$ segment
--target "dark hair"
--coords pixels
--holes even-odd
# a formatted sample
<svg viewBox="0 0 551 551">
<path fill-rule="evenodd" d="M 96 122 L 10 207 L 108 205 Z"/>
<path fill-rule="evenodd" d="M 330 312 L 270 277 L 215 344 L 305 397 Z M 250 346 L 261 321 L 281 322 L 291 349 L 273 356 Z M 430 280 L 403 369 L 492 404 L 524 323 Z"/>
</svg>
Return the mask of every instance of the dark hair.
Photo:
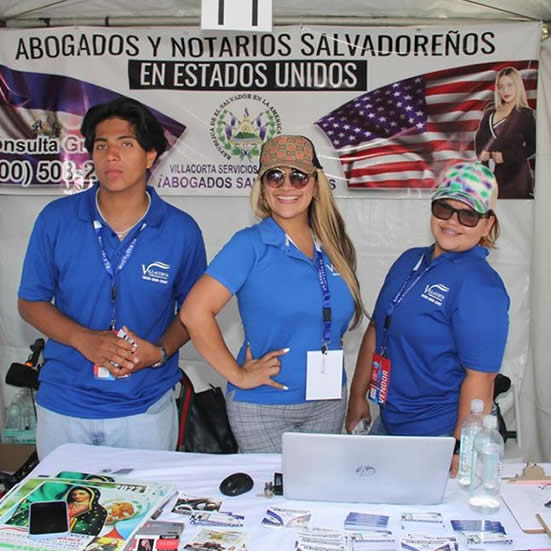
<svg viewBox="0 0 551 551">
<path fill-rule="evenodd" d="M 93 499 L 95 495 L 94 491 L 91 488 L 83 486 L 74 486 L 69 489 L 69 490 L 67 494 L 67 501 L 70 503 L 74 501 L 74 499 L 72 496 L 73 492 L 78 490 L 86 492 L 89 496 L 89 499 Z"/>
<path fill-rule="evenodd" d="M 136 138 L 141 147 L 146 151 L 156 150 L 158 159 L 167 148 L 168 144 L 162 127 L 150 110 L 138 101 L 126 97 L 122 97 L 108 103 L 96 105 L 90 108 L 84 116 L 81 127 L 81 132 L 85 139 L 85 147 L 91 154 L 95 139 L 95 132 L 97 125 L 107 119 L 118 118 L 125 120 L 132 124 L 136 133 Z"/>
</svg>

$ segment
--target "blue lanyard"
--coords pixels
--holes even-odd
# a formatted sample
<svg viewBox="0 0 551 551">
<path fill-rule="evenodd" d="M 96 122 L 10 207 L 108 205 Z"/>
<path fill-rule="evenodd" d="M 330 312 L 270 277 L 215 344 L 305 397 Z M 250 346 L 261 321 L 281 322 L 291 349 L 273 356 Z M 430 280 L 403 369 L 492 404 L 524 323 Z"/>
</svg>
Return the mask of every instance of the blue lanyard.
<svg viewBox="0 0 551 551">
<path fill-rule="evenodd" d="M 322 351 L 325 354 L 328 350 L 329 344 L 331 340 L 331 322 L 332 316 L 330 299 L 331 297 L 323 258 L 323 254 L 320 249 L 316 247 L 316 256 L 315 261 L 318 271 L 318 277 L 322 293 L 322 310 L 323 324 Z"/>
<path fill-rule="evenodd" d="M 384 322 L 384 331 L 380 354 L 384 357 L 389 336 L 389 331 L 393 313 L 396 308 L 430 268 L 430 263 L 422 271 L 421 268 L 425 257 L 422 253 L 421 256 L 406 279 L 395 294 L 388 307 Z"/>
<path fill-rule="evenodd" d="M 111 288 L 112 316 L 111 314 L 110 330 L 114 330 L 116 326 L 116 309 L 117 289 L 115 283 L 116 276 L 124 268 L 131 256 L 134 250 L 138 236 L 147 225 L 144 221 L 138 230 L 131 242 L 124 252 L 118 265 L 113 271 L 113 266 L 108 258 L 103 244 L 102 229 L 102 225 L 100 221 L 94 220 L 93 225 L 100 247 L 103 264 L 105 269 L 111 280 L 112 287 Z"/>
</svg>

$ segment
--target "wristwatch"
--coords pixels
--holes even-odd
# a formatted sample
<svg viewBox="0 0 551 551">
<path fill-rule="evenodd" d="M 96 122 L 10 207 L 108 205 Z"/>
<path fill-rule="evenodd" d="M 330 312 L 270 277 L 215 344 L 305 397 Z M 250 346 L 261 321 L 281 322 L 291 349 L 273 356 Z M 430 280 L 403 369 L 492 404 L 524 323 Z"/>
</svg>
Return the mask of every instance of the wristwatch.
<svg viewBox="0 0 551 551">
<path fill-rule="evenodd" d="M 460 451 L 460 446 L 461 442 L 458 438 L 457 440 L 456 438 L 453 453 L 455 455 L 459 455 Z"/>
<path fill-rule="evenodd" d="M 162 345 L 157 346 L 160 350 L 160 360 L 157 362 L 151 365 L 152 368 L 158 368 L 165 364 L 167 360 L 168 356 L 168 354 L 166 348 Z"/>
</svg>

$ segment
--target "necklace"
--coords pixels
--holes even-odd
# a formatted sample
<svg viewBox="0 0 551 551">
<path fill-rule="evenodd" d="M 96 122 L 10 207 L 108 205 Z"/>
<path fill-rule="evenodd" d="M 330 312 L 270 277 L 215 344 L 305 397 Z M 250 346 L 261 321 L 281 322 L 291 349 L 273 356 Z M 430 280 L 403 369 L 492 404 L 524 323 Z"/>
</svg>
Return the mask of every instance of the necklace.
<svg viewBox="0 0 551 551">
<path fill-rule="evenodd" d="M 148 203 L 145 211 L 141 217 L 135 222 L 130 226 L 124 230 L 120 231 L 113 230 L 121 242 L 125 236 L 136 226 L 144 219 L 148 212 L 151 205 L 151 198 L 150 194 L 146 192 Z M 102 219 L 107 223 L 107 221 L 99 206 L 98 199 L 98 195 L 96 192 L 96 207 Z"/>
</svg>

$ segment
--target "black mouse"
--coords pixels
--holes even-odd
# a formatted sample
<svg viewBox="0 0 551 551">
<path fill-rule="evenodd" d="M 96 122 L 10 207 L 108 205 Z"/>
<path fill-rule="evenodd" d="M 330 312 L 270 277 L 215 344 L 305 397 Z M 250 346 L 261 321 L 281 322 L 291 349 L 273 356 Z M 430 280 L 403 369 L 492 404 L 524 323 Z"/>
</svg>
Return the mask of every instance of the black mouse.
<svg viewBox="0 0 551 551">
<path fill-rule="evenodd" d="M 219 487 L 222 494 L 229 496 L 238 496 L 252 489 L 254 483 L 252 478 L 246 473 L 239 472 L 230 475 L 221 482 Z"/>
</svg>

